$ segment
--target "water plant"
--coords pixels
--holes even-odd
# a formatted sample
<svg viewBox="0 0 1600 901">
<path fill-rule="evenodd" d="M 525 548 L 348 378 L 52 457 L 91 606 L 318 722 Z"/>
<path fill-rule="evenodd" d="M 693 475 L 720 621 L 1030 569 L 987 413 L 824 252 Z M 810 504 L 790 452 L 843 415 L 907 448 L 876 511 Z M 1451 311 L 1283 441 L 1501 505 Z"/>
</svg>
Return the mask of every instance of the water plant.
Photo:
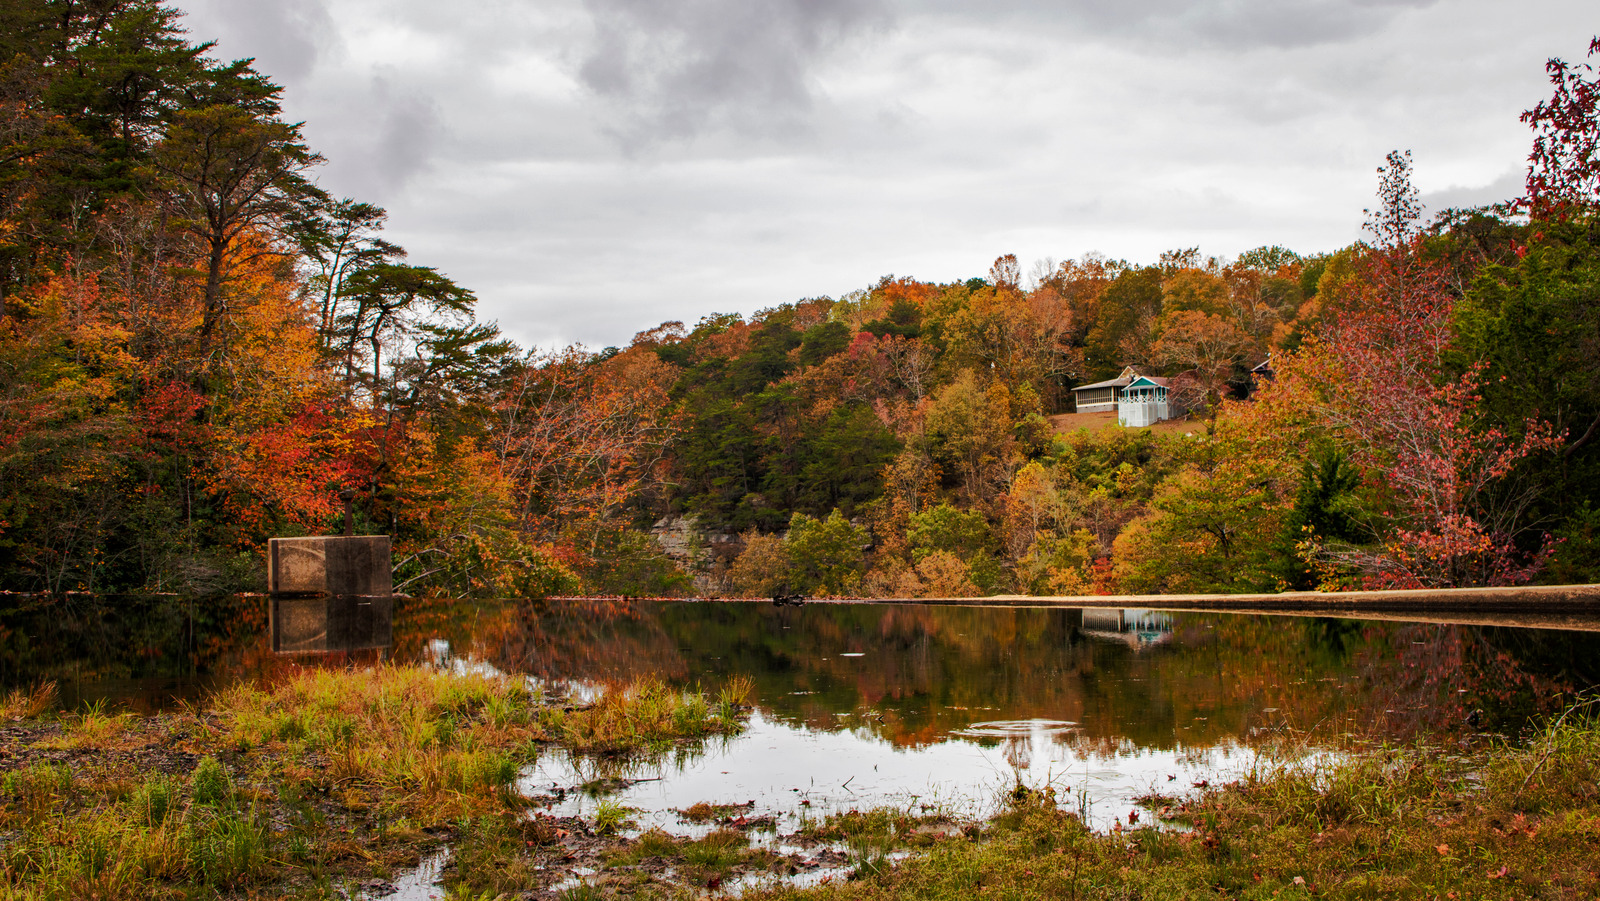
<svg viewBox="0 0 1600 901">
<path fill-rule="evenodd" d="M 537 819 L 531 822 L 503 815 L 479 815 L 458 822 L 455 832 L 458 838 L 450 854 L 450 874 L 445 881 L 452 897 L 477 897 L 484 894 L 514 893 L 538 882 L 539 874 L 531 858 L 524 853 L 531 846 L 545 844 Z"/>
<path fill-rule="evenodd" d="M 223 811 L 214 813 L 198 812 L 189 818 L 182 836 L 193 880 L 202 885 L 218 888 L 231 887 L 259 874 L 265 869 L 267 854 L 267 830 L 258 822 L 254 812 Z"/>
<path fill-rule="evenodd" d="M 749 845 L 749 840 L 743 833 L 732 829 L 718 829 L 697 840 L 682 845 L 681 856 L 684 866 L 705 874 L 724 873 L 742 858 Z"/>
<path fill-rule="evenodd" d="M 678 741 L 716 735 L 735 734 L 743 729 L 741 708 L 751 689 L 748 679 L 734 679 L 724 687 L 716 705 L 708 703 L 703 692 L 673 688 L 658 679 L 646 678 L 630 684 L 610 687 L 592 707 L 575 714 L 551 708 L 541 716 L 541 723 L 566 746 L 579 752 L 614 753 L 644 749 L 662 749 Z"/>
<path fill-rule="evenodd" d="M 596 832 L 602 835 L 611 835 L 626 827 L 631 809 L 617 802 L 609 799 L 605 799 L 598 802 L 594 816 L 594 827 Z"/>
<path fill-rule="evenodd" d="M 699 802 L 677 812 L 683 820 L 690 823 L 709 823 L 715 820 L 731 816 L 738 811 L 750 809 L 748 805 L 730 804 L 713 804 L 705 802 Z"/>
<path fill-rule="evenodd" d="M 481 811 L 484 796 L 494 796 L 496 805 L 517 804 L 513 787 L 520 768 L 532 762 L 546 733 L 538 724 L 526 688 L 512 680 L 474 673 L 444 673 L 423 668 L 380 666 L 358 673 L 304 669 L 270 691 L 240 685 L 219 695 L 216 705 L 232 714 L 227 737 L 236 745 L 258 747 L 291 760 L 315 753 L 329 760 L 323 783 L 357 786 L 397 798 L 404 814 L 437 824 Z"/>
<path fill-rule="evenodd" d="M 659 829 L 652 829 L 640 835 L 618 859 L 619 862 L 635 863 L 653 857 L 667 857 L 675 854 L 680 844 L 678 840 Z"/>
<path fill-rule="evenodd" d="M 73 803 L 75 796 L 75 781 L 71 769 L 65 765 L 33 763 L 23 768 L 7 771 L 0 783 L 0 794 L 4 795 L 7 803 L 0 807 L 0 825 L 38 824 L 57 806 Z"/>
</svg>

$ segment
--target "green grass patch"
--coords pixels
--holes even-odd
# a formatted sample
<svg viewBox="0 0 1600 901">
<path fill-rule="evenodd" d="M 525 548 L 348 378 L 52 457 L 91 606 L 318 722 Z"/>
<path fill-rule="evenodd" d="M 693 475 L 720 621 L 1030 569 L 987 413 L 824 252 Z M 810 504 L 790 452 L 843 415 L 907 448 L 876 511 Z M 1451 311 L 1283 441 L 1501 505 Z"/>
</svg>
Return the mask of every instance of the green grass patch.
<svg viewBox="0 0 1600 901">
<path fill-rule="evenodd" d="M 598 802 L 594 816 L 594 830 L 601 835 L 612 835 L 633 825 L 628 818 L 631 809 L 615 801 L 607 799 Z"/>
</svg>

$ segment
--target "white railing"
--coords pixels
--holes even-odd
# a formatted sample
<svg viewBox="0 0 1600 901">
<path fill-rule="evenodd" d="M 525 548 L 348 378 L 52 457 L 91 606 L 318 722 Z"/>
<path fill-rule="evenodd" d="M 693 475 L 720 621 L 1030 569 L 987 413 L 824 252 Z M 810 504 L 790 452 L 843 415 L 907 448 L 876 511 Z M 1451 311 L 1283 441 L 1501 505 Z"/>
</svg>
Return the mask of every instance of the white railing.
<svg viewBox="0 0 1600 901">
<path fill-rule="evenodd" d="M 1169 406 L 1165 399 L 1130 399 L 1119 406 L 1119 422 L 1126 427 L 1146 427 L 1169 418 Z"/>
</svg>

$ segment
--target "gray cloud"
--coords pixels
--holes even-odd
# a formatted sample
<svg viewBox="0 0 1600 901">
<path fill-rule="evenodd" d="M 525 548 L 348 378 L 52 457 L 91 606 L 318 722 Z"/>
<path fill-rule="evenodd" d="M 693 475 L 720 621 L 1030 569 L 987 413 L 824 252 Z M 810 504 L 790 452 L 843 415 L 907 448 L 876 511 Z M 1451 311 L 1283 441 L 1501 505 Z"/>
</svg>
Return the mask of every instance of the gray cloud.
<svg viewBox="0 0 1600 901">
<path fill-rule="evenodd" d="M 286 116 L 305 119 L 310 142 L 330 160 L 320 178 L 339 192 L 381 202 L 393 196 L 413 178 L 426 170 L 438 148 L 444 128 L 436 102 L 416 74 L 385 65 L 352 71 L 344 35 L 333 13 L 338 0 L 196 0 L 185 3 L 185 24 L 194 40 L 216 40 L 212 55 L 220 58 L 253 57 L 257 69 L 285 87 Z M 381 15 L 369 23 L 384 24 L 391 20 Z M 350 36 L 359 42 L 365 35 L 359 33 Z"/>
<path fill-rule="evenodd" d="M 373 79 L 370 96 L 372 105 L 370 112 L 373 126 L 366 136 L 370 146 L 353 155 L 352 162 L 358 163 L 371 187 L 368 193 L 374 196 L 389 196 L 416 176 L 426 171 L 438 149 L 444 126 L 437 106 L 431 98 L 381 76 Z"/>
<path fill-rule="evenodd" d="M 1518 168 L 1509 170 L 1486 185 L 1479 187 L 1452 186 L 1441 190 L 1421 193 L 1420 198 L 1426 217 L 1451 208 L 1459 209 L 1488 205 L 1511 200 L 1521 196 L 1525 188 L 1525 171 Z"/>
<path fill-rule="evenodd" d="M 213 0 L 201 8 L 202 15 L 196 20 L 192 12 L 189 24 L 197 40 L 220 40 L 222 54 L 232 54 L 231 47 L 243 47 L 258 60 L 257 68 L 270 74 L 278 82 L 288 84 L 299 82 L 313 71 L 321 54 L 329 49 L 333 34 L 331 18 L 324 0 Z"/>
<path fill-rule="evenodd" d="M 811 108 L 816 89 L 811 69 L 829 50 L 864 30 L 886 23 L 886 10 L 873 0 L 694 0 L 666 3 L 656 0 L 585 0 L 594 22 L 594 43 L 578 72 L 582 84 L 612 107 L 611 129 L 628 147 L 691 136 L 712 126 L 761 135 L 792 130 Z"/>
<path fill-rule="evenodd" d="M 1515 116 L 1548 92 L 1541 65 L 1548 56 L 1580 57 L 1588 40 L 1570 29 L 1594 0 L 1408 2 L 1212 0 L 1130 3 L 1018 0 L 873 0 L 864 10 L 839 0 L 483 0 L 325 0 L 330 27 L 307 29 L 322 7 L 300 0 L 278 8 L 266 0 L 176 0 L 194 13 L 194 36 L 220 39 L 218 55 L 259 57 L 260 69 L 286 85 L 285 108 L 330 162 L 318 178 L 328 190 L 387 206 L 390 238 L 480 295 L 479 311 L 524 344 L 616 344 L 652 324 L 862 288 L 888 272 L 941 281 L 983 274 L 997 254 L 1063 259 L 1094 250 L 1140 262 L 1178 245 L 1226 256 L 1267 243 L 1312 253 L 1355 241 L 1385 152 L 1410 146 L 1429 207 L 1498 200 L 1513 194 L 1529 136 Z"/>
<path fill-rule="evenodd" d="M 1115 39 L 1141 44 L 1160 43 L 1174 48 L 1195 47 L 1268 48 L 1290 49 L 1339 43 L 1376 33 L 1405 11 L 1434 6 L 1439 0 L 1244 0 L 1139 0 L 1113 3 L 1102 0 L 1075 0 L 1046 4 L 1023 0 L 995 0 L 985 6 L 985 14 L 1064 28 L 1083 36 Z M 971 16 L 971 6 L 959 0 L 933 0 L 927 6 L 960 17 Z"/>
</svg>

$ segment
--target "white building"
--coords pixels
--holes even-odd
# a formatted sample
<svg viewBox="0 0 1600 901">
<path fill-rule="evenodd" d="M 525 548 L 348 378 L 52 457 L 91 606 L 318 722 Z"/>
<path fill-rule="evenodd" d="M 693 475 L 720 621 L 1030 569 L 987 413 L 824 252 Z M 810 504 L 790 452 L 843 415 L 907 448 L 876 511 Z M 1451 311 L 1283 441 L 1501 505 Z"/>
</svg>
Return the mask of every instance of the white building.
<svg viewBox="0 0 1600 901">
<path fill-rule="evenodd" d="M 1169 393 L 1168 379 L 1156 378 L 1141 375 L 1134 379 L 1126 386 L 1117 390 L 1117 409 L 1119 423 L 1125 427 L 1146 427 L 1170 418 Z"/>
<path fill-rule="evenodd" d="M 1172 417 L 1172 408 L 1169 402 L 1170 383 L 1168 379 L 1141 375 L 1130 365 L 1115 379 L 1083 385 L 1073 389 L 1076 413 L 1117 412 L 1119 423 L 1126 427 L 1146 427 Z"/>
</svg>

